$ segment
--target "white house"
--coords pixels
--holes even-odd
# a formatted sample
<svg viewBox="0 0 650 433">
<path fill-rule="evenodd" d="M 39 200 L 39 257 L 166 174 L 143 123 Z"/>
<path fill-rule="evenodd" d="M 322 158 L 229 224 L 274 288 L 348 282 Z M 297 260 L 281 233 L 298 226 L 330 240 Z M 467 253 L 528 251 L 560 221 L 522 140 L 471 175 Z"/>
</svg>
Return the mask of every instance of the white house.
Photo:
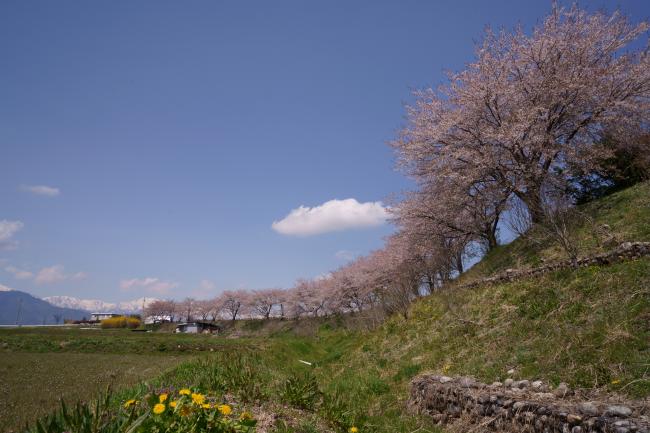
<svg viewBox="0 0 650 433">
<path fill-rule="evenodd" d="M 94 312 L 96 313 L 91 313 L 90 320 L 91 321 L 99 321 L 110 318 L 120 316 L 120 314 L 112 313 L 108 313 Z"/>
</svg>

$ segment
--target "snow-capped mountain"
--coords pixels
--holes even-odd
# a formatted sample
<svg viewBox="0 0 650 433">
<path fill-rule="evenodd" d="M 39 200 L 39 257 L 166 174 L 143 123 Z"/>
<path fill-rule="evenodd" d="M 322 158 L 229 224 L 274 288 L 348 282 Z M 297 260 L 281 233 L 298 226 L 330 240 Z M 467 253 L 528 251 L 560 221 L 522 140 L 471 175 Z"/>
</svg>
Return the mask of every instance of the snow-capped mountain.
<svg viewBox="0 0 650 433">
<path fill-rule="evenodd" d="M 89 299 L 80 299 L 68 296 L 52 296 L 43 298 L 46 302 L 59 307 L 79 309 L 91 312 L 133 313 L 142 310 L 143 306 L 147 306 L 152 302 L 158 299 L 152 298 L 141 298 L 129 301 L 125 301 L 116 303 L 105 302 L 101 300 Z"/>
</svg>

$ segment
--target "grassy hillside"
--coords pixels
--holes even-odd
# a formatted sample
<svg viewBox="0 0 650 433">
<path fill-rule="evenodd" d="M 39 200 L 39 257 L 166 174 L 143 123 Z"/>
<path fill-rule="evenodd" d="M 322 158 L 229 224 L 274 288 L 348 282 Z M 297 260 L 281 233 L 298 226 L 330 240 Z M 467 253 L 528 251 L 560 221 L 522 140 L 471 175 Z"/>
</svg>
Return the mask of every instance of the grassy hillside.
<svg viewBox="0 0 650 433">
<path fill-rule="evenodd" d="M 374 403 L 377 414 L 388 406 L 398 410 L 401 398 L 406 396 L 408 379 L 418 372 L 431 371 L 451 375 L 471 375 L 487 383 L 507 378 L 507 371 L 512 368 L 516 370 L 515 378 L 542 379 L 555 384 L 564 381 L 575 387 L 602 388 L 635 397 L 650 396 L 650 343 L 650 258 L 605 268 L 590 268 L 547 275 L 542 278 L 474 290 L 434 295 L 416 304 L 408 321 L 394 317 L 378 330 L 368 335 L 363 343 L 351 353 L 344 356 L 331 381 L 342 384 L 361 381 L 368 385 L 382 381 L 392 389 Z"/>
<path fill-rule="evenodd" d="M 579 211 L 587 217 L 574 227 L 575 235 L 581 256 L 605 251 L 614 245 L 627 241 L 650 241 L 650 182 L 645 182 L 578 207 Z M 558 245 L 550 240 L 533 242 L 528 239 L 520 238 L 507 245 L 499 246 L 488 254 L 460 278 L 460 283 L 495 274 L 509 268 L 519 268 L 540 266 L 543 262 L 568 258 Z"/>
</svg>

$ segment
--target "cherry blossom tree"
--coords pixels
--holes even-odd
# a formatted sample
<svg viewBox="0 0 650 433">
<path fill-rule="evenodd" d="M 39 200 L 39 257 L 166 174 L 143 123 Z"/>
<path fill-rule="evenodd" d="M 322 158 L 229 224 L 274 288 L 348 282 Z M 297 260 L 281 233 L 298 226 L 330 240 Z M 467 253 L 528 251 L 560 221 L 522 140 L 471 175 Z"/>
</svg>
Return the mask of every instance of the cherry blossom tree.
<svg viewBox="0 0 650 433">
<path fill-rule="evenodd" d="M 275 288 L 274 289 L 254 290 L 250 295 L 249 300 L 251 312 L 260 316 L 265 319 L 269 319 L 275 308 L 280 308 L 280 305 L 284 296 L 284 290 Z"/>
<path fill-rule="evenodd" d="M 193 319 L 193 314 L 197 306 L 197 302 L 194 298 L 188 297 L 182 301 L 180 305 L 180 309 L 185 318 L 186 321 L 189 322 Z"/>
<path fill-rule="evenodd" d="M 208 300 L 196 300 L 195 303 L 195 312 L 203 321 L 207 321 L 209 317 L 211 317 L 213 313 L 213 305 L 212 301 Z"/>
<path fill-rule="evenodd" d="M 230 320 L 235 321 L 240 313 L 242 313 L 243 308 L 246 304 L 249 296 L 247 291 L 243 290 L 226 290 L 218 297 L 220 309 Z"/>
<path fill-rule="evenodd" d="M 515 195 L 526 204 L 534 222 L 540 221 L 543 215 L 544 194 L 550 191 L 567 191 L 574 172 L 589 172 L 602 161 L 602 148 L 593 145 L 606 131 L 625 138 L 647 125 L 650 96 L 650 65 L 648 49 L 634 50 L 629 45 L 643 36 L 647 38 L 648 22 L 632 25 L 622 14 L 588 13 L 575 6 L 566 10 L 554 4 L 551 14 L 528 35 L 520 27 L 513 32 L 488 30 L 482 43 L 477 47 L 475 59 L 465 70 L 449 75 L 449 83 L 436 90 L 428 89 L 416 93 L 416 102 L 407 109 L 408 124 L 394 143 L 400 165 L 421 184 L 438 191 L 452 185 L 473 195 L 487 190 L 498 199 L 489 205 L 495 207 L 504 196 Z M 454 194 L 445 195 L 444 205 L 453 205 Z M 437 199 L 429 195 L 428 202 Z"/>
<path fill-rule="evenodd" d="M 176 302 L 172 300 L 157 300 L 148 304 L 145 308 L 144 312 L 145 316 L 156 318 L 162 318 L 169 317 L 170 322 L 174 322 L 175 318 L 176 310 Z"/>
<path fill-rule="evenodd" d="M 324 285 L 317 280 L 299 279 L 290 292 L 290 301 L 294 317 L 309 316 L 317 317 L 323 313 L 325 313 L 328 300 L 324 293 L 320 290 Z"/>
</svg>

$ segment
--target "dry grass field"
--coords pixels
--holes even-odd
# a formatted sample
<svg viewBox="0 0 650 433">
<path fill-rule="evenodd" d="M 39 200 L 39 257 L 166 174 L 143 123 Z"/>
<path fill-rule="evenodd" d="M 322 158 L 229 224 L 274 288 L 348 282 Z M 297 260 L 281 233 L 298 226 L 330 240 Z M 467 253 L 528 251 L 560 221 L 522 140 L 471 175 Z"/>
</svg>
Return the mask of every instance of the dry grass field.
<svg viewBox="0 0 650 433">
<path fill-rule="evenodd" d="M 167 356 L 132 354 L 52 353 L 20 353 L 4 352 L 0 359 L 0 430 L 7 431 L 21 427 L 56 408 L 61 398 L 68 402 L 72 402 L 89 400 L 110 386 L 117 389 L 133 385 L 141 381 L 155 376 L 189 358 L 187 355 L 171 355 Z"/>
</svg>

